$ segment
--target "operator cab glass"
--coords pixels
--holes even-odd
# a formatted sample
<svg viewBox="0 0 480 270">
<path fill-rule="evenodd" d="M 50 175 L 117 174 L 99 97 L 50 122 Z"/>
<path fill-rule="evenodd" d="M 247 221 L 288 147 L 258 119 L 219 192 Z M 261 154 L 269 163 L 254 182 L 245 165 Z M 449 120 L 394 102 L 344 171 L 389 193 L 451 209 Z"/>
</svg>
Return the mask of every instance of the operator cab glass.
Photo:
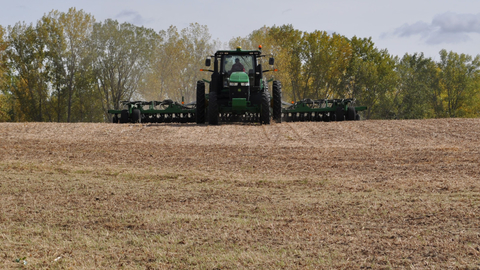
<svg viewBox="0 0 480 270">
<path fill-rule="evenodd" d="M 244 72 L 250 75 L 253 75 L 254 69 L 254 56 L 250 55 L 225 55 L 223 59 L 223 73 L 231 74 L 233 72 Z"/>
</svg>

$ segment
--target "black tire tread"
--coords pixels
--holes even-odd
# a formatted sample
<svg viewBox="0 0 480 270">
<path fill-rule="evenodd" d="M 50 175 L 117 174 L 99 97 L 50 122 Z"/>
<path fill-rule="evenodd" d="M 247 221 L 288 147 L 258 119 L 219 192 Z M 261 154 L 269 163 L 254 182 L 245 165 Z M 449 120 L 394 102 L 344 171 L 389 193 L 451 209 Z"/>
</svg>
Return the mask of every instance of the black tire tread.
<svg viewBox="0 0 480 270">
<path fill-rule="evenodd" d="M 205 122 L 206 115 L 205 109 L 206 105 L 205 98 L 205 82 L 201 81 L 197 81 L 196 98 L 196 123 L 199 124 L 204 124 Z"/>
<path fill-rule="evenodd" d="M 282 98 L 281 83 L 278 81 L 274 81 L 272 86 L 273 90 L 272 89 L 273 95 L 273 116 L 272 114 L 273 120 L 274 120 L 278 123 L 282 123 Z"/>
</svg>

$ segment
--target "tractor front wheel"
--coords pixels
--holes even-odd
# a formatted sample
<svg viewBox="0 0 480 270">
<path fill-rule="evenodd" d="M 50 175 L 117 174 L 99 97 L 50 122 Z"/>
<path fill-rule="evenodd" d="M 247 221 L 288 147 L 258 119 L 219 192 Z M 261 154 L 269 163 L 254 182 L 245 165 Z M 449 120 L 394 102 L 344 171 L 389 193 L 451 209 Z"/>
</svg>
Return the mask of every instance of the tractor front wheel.
<svg viewBox="0 0 480 270">
<path fill-rule="evenodd" d="M 263 92 L 262 95 L 261 114 L 260 116 L 261 124 L 270 124 L 270 98 L 268 92 Z"/>
</svg>

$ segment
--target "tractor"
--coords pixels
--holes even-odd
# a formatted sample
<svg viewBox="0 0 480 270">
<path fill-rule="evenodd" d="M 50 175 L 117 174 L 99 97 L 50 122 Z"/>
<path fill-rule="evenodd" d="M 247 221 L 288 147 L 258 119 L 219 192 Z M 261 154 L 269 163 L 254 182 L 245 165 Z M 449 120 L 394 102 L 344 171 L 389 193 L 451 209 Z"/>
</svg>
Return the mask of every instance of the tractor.
<svg viewBox="0 0 480 270">
<path fill-rule="evenodd" d="M 196 124 L 203 124 L 208 120 L 209 125 L 217 125 L 221 122 L 232 122 L 236 121 L 257 122 L 261 124 L 270 124 L 270 120 L 272 116 L 274 121 L 281 121 L 282 110 L 281 91 L 281 84 L 277 81 L 273 81 L 272 88 L 273 99 L 271 99 L 268 87 L 268 82 L 264 76 L 264 73 L 274 71 L 274 69 L 267 70 L 263 70 L 261 58 L 266 57 L 262 53 L 260 45 L 258 50 L 243 50 L 239 47 L 235 50 L 221 50 L 216 52 L 215 55 L 206 59 L 205 64 L 208 68 L 213 64 L 213 70 L 200 69 L 204 71 L 212 72 L 211 80 L 198 81 L 196 91 Z M 270 57 L 268 63 L 270 66 L 274 66 L 274 58 Z M 206 94 L 205 82 L 209 84 L 208 94 Z"/>
</svg>

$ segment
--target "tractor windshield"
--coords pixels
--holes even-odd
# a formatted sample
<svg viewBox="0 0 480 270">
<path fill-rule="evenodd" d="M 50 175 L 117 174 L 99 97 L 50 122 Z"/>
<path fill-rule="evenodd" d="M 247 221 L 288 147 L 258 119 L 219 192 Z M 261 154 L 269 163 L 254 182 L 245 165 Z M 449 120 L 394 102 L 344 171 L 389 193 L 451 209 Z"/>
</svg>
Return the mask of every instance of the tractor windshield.
<svg viewBox="0 0 480 270">
<path fill-rule="evenodd" d="M 248 74 L 253 74 L 254 70 L 254 59 L 252 55 L 225 55 L 224 58 L 223 69 L 224 73 L 228 73 L 230 74 L 233 72 L 245 72 Z"/>
</svg>

